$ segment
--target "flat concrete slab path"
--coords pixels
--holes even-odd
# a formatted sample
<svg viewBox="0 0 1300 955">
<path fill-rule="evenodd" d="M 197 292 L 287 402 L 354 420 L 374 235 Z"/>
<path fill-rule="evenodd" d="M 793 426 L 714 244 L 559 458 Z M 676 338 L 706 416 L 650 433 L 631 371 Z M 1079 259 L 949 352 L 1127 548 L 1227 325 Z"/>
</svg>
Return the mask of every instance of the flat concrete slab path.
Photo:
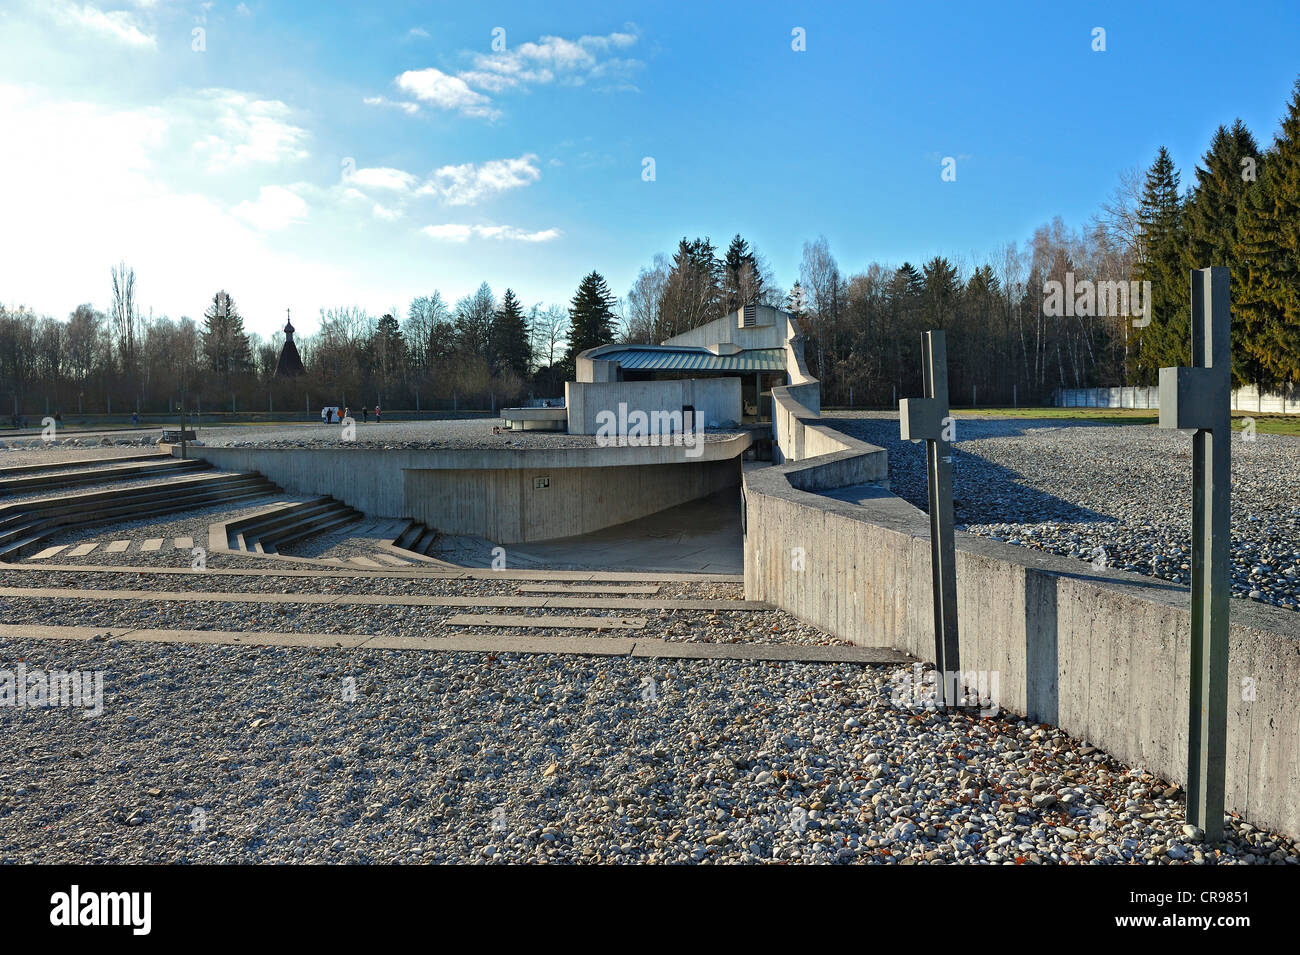
<svg viewBox="0 0 1300 955">
<path fill-rule="evenodd" d="M 320 605 L 327 604 L 381 606 L 536 608 L 555 609 L 630 610 L 764 611 L 774 609 L 766 602 L 726 599 L 588 597 L 535 597 L 507 595 L 453 596 L 230 592 L 210 591 L 168 591 L 133 589 L 94 589 L 47 587 L 0 587 L 0 597 L 113 601 L 137 601 L 188 603 L 209 603 L 213 602 L 299 605 Z"/>
<path fill-rule="evenodd" d="M 104 641 L 293 647 L 325 649 L 362 648 L 428 651 L 619 656 L 643 659 L 708 660 L 718 659 L 781 662 L 880 665 L 908 663 L 912 658 L 899 651 L 881 648 L 763 644 L 710 644 L 668 641 L 657 638 L 595 637 L 539 637 L 520 634 L 453 634 L 443 637 L 402 637 L 373 635 L 179 630 L 0 624 L 0 639 L 70 640 L 87 642 Z"/>
<path fill-rule="evenodd" d="M 663 582 L 744 583 L 743 574 L 716 574 L 616 571 L 505 570 L 500 571 L 467 569 L 450 570 L 421 567 L 369 570 L 357 567 L 320 567 L 311 569 L 295 570 L 278 566 L 262 568 L 223 568 L 210 566 L 200 572 L 209 575 L 264 577 L 294 577 L 364 579 L 369 578 L 387 578 L 488 579 L 526 581 L 619 582 Z M 64 564 L 36 566 L 0 561 L 0 571 L 22 571 L 96 573 L 130 573 L 156 575 L 201 573 L 188 566 Z"/>
</svg>

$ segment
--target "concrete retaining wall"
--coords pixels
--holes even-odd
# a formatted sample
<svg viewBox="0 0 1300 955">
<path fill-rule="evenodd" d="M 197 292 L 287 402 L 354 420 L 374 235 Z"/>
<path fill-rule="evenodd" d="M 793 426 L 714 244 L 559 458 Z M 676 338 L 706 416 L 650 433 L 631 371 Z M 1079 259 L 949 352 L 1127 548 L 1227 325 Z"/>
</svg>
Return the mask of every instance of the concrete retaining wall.
<svg viewBox="0 0 1300 955">
<path fill-rule="evenodd" d="M 602 468 L 547 468 L 527 470 L 409 470 L 405 472 L 405 496 L 411 517 L 444 533 L 478 535 L 503 544 L 552 539 L 586 533 L 649 515 L 740 483 L 740 461 L 727 461 Z"/>
<path fill-rule="evenodd" d="M 640 410 L 650 417 L 649 434 L 668 433 L 673 430 L 680 431 L 680 411 L 685 406 L 694 406 L 698 422 L 709 428 L 736 427 L 742 420 L 741 378 L 737 377 L 631 382 L 566 382 L 566 406 L 568 410 L 568 429 L 571 434 L 596 434 L 601 423 L 598 417 L 603 411 L 612 413 L 617 424 L 616 434 L 627 434 L 627 416 Z M 679 421 L 675 428 L 669 428 L 652 414 L 657 411 L 677 412 Z M 620 413 L 620 404 L 625 405 L 626 415 Z"/>
<path fill-rule="evenodd" d="M 685 449 L 681 445 L 614 447 L 504 449 L 484 448 L 409 450 L 357 446 L 333 448 L 191 448 L 191 455 L 228 470 L 259 472 L 288 491 L 307 495 L 330 495 L 372 517 L 413 518 L 445 532 L 478 535 L 504 543 L 539 540 L 587 532 L 642 517 L 740 483 L 740 458 L 751 443 L 746 432 Z M 549 478 L 548 488 L 534 488 L 534 478 Z"/>
<path fill-rule="evenodd" d="M 1127 762 L 1185 784 L 1189 686 L 1190 599 L 1186 588 L 1130 573 L 1093 570 L 1089 564 L 958 533 L 956 557 L 962 669 L 998 673 L 1001 708 L 1058 726 Z M 856 505 L 799 489 L 834 487 L 843 477 L 843 451 L 830 456 L 745 472 L 745 589 L 747 599 L 766 600 L 829 632 L 860 645 L 899 648 L 927 661 L 934 658 L 929 532 L 927 515 L 881 488 Z M 1300 837 L 1300 614 L 1248 601 L 1232 600 L 1230 641 L 1227 805 L 1256 824 Z M 796 570 L 795 547 L 803 548 L 802 570 Z M 1255 699 L 1241 700 L 1248 679 Z"/>
</svg>

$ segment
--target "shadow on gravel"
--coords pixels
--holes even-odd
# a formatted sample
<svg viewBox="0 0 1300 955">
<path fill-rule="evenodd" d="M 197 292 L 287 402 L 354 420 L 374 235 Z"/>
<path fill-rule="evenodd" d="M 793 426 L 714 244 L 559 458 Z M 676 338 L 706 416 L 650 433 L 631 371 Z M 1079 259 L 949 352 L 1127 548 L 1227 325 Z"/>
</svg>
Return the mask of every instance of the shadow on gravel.
<svg viewBox="0 0 1300 955">
<path fill-rule="evenodd" d="M 1053 521 L 1068 523 L 1117 523 L 1114 518 L 1077 505 L 1020 483 L 1022 474 L 963 450 L 959 443 L 954 449 L 953 471 L 955 520 L 957 524 L 1038 523 Z M 888 455 L 891 492 L 928 513 L 925 444 L 899 440 L 897 420 L 827 417 L 824 423 L 847 434 L 886 449 Z M 1098 426 L 1091 422 L 998 420 L 998 437 L 1015 437 L 1031 431 L 1078 426 Z"/>
</svg>

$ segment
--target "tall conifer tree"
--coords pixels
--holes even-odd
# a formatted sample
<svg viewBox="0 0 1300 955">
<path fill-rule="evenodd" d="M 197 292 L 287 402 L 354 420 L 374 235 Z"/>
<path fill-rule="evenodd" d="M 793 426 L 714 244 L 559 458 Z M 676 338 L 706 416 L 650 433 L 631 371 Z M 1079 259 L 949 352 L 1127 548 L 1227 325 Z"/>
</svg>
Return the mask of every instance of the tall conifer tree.
<svg viewBox="0 0 1300 955">
<path fill-rule="evenodd" d="M 1300 80 L 1296 83 L 1281 129 L 1264 159 L 1258 181 L 1248 188 L 1238 218 L 1238 272 L 1234 274 L 1234 318 L 1242 327 L 1247 366 L 1257 368 L 1263 385 L 1300 384 Z"/>
</svg>

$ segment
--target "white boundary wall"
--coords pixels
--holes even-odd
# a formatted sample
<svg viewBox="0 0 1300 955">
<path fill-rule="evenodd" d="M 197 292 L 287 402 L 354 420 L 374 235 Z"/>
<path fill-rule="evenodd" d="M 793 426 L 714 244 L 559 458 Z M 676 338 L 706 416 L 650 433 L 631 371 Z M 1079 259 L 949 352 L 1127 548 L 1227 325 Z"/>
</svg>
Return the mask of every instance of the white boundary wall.
<svg viewBox="0 0 1300 955">
<path fill-rule="evenodd" d="M 1135 409 L 1159 409 L 1159 390 L 1157 386 L 1140 387 L 1073 389 L 1058 389 L 1053 396 L 1053 405 L 1060 407 L 1124 408 Z M 1289 394 L 1262 392 L 1255 386 L 1245 386 L 1231 392 L 1231 406 L 1233 410 L 1248 413 L 1300 413 L 1300 389 Z"/>
</svg>

